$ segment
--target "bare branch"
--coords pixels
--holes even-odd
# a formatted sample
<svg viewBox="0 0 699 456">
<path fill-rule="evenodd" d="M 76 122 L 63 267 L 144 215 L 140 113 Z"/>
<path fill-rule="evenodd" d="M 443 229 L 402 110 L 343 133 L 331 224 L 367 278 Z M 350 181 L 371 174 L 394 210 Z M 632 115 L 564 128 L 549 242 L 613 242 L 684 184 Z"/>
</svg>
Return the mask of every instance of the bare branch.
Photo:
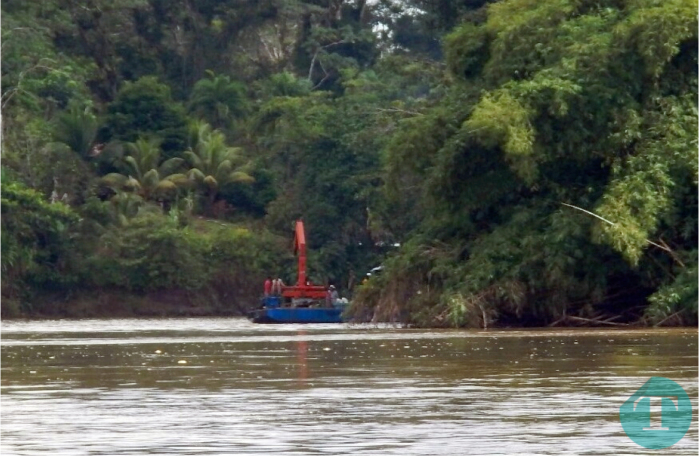
<svg viewBox="0 0 699 456">
<path fill-rule="evenodd" d="M 2 98 L 1 96 L 0 99 L 3 99 L 1 108 L 4 110 L 8 102 L 18 93 L 24 91 L 21 87 L 22 82 L 27 74 L 28 73 L 37 69 L 43 69 L 51 71 L 55 69 L 42 64 L 42 62 L 48 61 L 49 62 L 55 63 L 55 61 L 51 59 L 46 58 L 42 58 L 34 65 L 19 73 L 17 85 L 13 88 L 2 94 Z"/>
<path fill-rule="evenodd" d="M 321 60 L 319 58 L 318 63 L 321 69 L 327 77 L 328 73 L 325 69 L 323 65 Z"/>
<path fill-rule="evenodd" d="M 414 111 L 410 111 L 397 108 L 375 108 L 375 111 L 380 112 L 398 112 L 413 115 L 417 115 L 421 116 L 425 114 L 418 112 Z"/>
<path fill-rule="evenodd" d="M 311 62 L 310 69 L 309 67 L 308 80 L 311 81 L 312 79 L 312 75 L 315 64 L 318 54 L 319 53 L 321 49 L 318 49 L 314 54 L 314 55 Z"/>
<path fill-rule="evenodd" d="M 340 40 L 335 42 L 327 44 L 328 45 L 321 46 L 317 49 L 313 56 L 309 70 L 308 78 L 309 82 L 312 78 L 312 75 L 316 60 L 318 59 L 318 56 L 321 51 L 330 47 L 347 42 L 346 40 Z M 319 84 L 315 86 L 317 87 Z"/>
<path fill-rule="evenodd" d="M 319 87 L 329 78 L 331 74 L 330 74 L 326 72 L 326 74 L 324 78 L 317 84 L 311 89 L 314 90 Z"/>
<path fill-rule="evenodd" d="M 680 266 L 684 268 L 686 266 L 685 265 L 678 256 L 667 244 L 661 237 L 659 242 L 663 245 L 661 246 L 657 244 L 656 244 L 649 241 L 648 242 L 664 250 L 669 253 L 672 257 Z"/>
</svg>

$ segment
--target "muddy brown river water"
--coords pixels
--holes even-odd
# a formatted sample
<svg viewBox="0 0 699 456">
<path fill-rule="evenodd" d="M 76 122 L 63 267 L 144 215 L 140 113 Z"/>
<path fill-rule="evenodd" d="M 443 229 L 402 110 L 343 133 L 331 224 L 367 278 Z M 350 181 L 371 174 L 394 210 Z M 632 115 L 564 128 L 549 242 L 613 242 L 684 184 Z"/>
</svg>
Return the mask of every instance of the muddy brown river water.
<svg viewBox="0 0 699 456">
<path fill-rule="evenodd" d="M 544 454 L 625 455 L 648 454 L 696 455 L 698 450 L 697 413 L 697 329 L 599 330 L 491 330 L 487 331 L 417 330 L 391 327 L 336 325 L 256 325 L 237 318 L 193 318 L 185 319 L 133 319 L 62 321 L 2 321 L 1 455 L 221 455 L 266 454 L 320 455 L 521 455 Z M 619 406 L 652 376 L 668 377 L 682 386 L 691 398 L 694 416 L 690 430 L 677 444 L 663 450 L 647 450 L 626 437 L 619 421 Z"/>
</svg>

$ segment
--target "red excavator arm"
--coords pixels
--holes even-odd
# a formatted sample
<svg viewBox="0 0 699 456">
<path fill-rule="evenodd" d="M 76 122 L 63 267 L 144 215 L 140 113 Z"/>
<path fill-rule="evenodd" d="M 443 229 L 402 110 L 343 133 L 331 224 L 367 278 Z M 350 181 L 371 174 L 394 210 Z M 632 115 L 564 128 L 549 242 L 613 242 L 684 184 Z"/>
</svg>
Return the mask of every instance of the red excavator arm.
<svg viewBox="0 0 699 456">
<path fill-rule="evenodd" d="M 326 297 L 326 289 L 322 286 L 306 285 L 306 241 L 303 221 L 297 220 L 295 226 L 294 252 L 298 257 L 298 276 L 297 285 L 291 286 L 283 287 L 282 294 L 285 298 L 299 298 L 322 299 Z"/>
<path fill-rule="evenodd" d="M 297 220 L 295 226 L 295 231 L 294 252 L 298 257 L 298 277 L 297 286 L 302 287 L 306 285 L 306 242 L 303 221 Z"/>
</svg>

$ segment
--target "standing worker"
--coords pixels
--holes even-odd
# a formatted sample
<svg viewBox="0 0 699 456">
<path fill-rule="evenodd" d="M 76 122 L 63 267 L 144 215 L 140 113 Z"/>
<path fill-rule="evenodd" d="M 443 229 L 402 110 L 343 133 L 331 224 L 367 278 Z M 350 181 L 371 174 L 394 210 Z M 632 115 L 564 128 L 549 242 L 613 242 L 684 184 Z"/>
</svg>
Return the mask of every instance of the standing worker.
<svg viewBox="0 0 699 456">
<path fill-rule="evenodd" d="M 281 296 L 282 292 L 282 288 L 284 285 L 284 283 L 281 278 L 277 278 L 272 281 L 272 294 L 275 296 Z"/>
<path fill-rule="evenodd" d="M 331 304 L 334 306 L 337 302 L 339 299 L 339 294 L 334 285 L 331 285 L 330 288 L 330 294 Z"/>
<path fill-rule="evenodd" d="M 330 285 L 326 291 L 325 298 L 325 307 L 329 307 L 328 308 L 332 307 L 332 289 L 331 291 L 332 285 Z"/>
<path fill-rule="evenodd" d="M 272 290 L 272 280 L 271 276 L 268 276 L 264 283 L 264 296 L 267 297 L 269 296 Z"/>
</svg>

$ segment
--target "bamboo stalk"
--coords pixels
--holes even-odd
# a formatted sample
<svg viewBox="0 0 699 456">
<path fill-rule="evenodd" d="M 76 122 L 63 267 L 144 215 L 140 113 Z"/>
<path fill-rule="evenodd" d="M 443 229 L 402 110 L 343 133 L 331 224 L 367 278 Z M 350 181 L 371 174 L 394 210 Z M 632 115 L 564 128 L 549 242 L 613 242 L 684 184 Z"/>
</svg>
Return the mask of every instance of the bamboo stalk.
<svg viewBox="0 0 699 456">
<path fill-rule="evenodd" d="M 680 260 L 676 254 L 663 240 L 660 241 L 665 245 L 661 245 L 652 241 L 648 239 L 644 239 L 647 243 L 669 253 L 672 259 L 676 262 L 682 267 L 685 267 L 684 263 Z M 561 204 L 578 210 L 595 217 L 603 221 L 612 226 L 617 226 L 617 224 L 606 219 L 592 212 L 570 204 L 561 202 Z"/>
</svg>

